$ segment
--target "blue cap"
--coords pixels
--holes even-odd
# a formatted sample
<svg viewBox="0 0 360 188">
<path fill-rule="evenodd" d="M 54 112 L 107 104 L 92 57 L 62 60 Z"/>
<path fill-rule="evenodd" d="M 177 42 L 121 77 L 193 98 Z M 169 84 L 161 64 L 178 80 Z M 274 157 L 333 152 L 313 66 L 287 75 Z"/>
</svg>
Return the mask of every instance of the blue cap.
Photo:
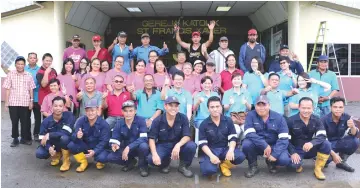
<svg viewBox="0 0 360 188">
<path fill-rule="evenodd" d="M 177 98 L 173 96 L 170 96 L 166 98 L 165 103 L 166 104 L 175 103 L 180 104 L 180 103 Z"/>
<path fill-rule="evenodd" d="M 93 99 L 92 99 L 88 101 L 87 102 L 85 105 L 85 109 L 88 108 L 97 108 L 98 107 L 98 103 L 97 100 Z"/>
<path fill-rule="evenodd" d="M 15 60 L 15 62 L 19 61 L 20 60 L 24 60 L 22 61 L 26 62 L 25 58 L 22 56 L 17 56 Z"/>
<path fill-rule="evenodd" d="M 289 49 L 288 45 L 284 44 L 283 44 L 281 45 L 280 46 L 280 50 L 285 49 Z"/>
<path fill-rule="evenodd" d="M 257 97 L 256 100 L 256 104 L 261 103 L 269 104 L 269 100 L 267 96 L 265 95 L 261 95 Z"/>
<path fill-rule="evenodd" d="M 322 56 L 319 56 L 318 61 L 328 61 L 328 56 L 324 55 L 320 55 Z"/>
</svg>

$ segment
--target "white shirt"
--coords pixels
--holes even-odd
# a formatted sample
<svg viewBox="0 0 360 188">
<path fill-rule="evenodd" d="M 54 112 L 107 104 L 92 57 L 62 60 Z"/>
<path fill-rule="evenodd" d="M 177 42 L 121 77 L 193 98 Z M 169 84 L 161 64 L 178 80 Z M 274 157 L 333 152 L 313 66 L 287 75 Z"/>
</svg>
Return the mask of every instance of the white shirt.
<svg viewBox="0 0 360 188">
<path fill-rule="evenodd" d="M 228 55 L 233 54 L 234 54 L 234 52 L 228 49 L 227 50 L 223 56 L 218 50 L 220 50 L 221 52 L 221 48 L 217 48 L 219 49 L 217 50 L 213 50 L 209 55 L 210 58 L 214 59 L 216 67 L 216 73 L 221 73 L 225 68 L 226 70 L 226 59 L 225 59 Z"/>
</svg>

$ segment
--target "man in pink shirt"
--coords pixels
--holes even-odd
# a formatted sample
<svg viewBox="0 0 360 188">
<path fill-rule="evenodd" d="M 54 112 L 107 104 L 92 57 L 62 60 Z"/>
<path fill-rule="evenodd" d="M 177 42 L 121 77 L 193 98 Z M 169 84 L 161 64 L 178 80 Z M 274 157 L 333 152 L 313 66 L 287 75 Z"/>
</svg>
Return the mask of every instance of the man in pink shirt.
<svg viewBox="0 0 360 188">
<path fill-rule="evenodd" d="M 64 50 L 63 59 L 64 61 L 67 57 L 68 58 L 74 59 L 73 60 L 75 64 L 75 70 L 79 70 L 80 61 L 85 57 L 86 57 L 86 52 L 84 49 L 80 47 L 80 36 L 78 35 L 74 35 L 72 39 L 72 46 L 69 47 Z"/>
</svg>

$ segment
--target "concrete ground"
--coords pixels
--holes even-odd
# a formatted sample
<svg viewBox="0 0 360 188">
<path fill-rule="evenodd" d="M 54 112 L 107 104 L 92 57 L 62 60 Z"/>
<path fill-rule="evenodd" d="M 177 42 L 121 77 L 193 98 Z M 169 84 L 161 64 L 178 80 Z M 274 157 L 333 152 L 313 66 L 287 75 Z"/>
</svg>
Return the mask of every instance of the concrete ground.
<svg viewBox="0 0 360 188">
<path fill-rule="evenodd" d="M 34 143 L 30 146 L 21 145 L 15 148 L 9 147 L 11 142 L 11 124 L 8 113 L 3 110 L 2 114 L 1 139 L 1 187 L 8 188 L 61 188 L 98 187 L 108 188 L 117 187 L 129 187 L 133 188 L 148 187 L 197 187 L 228 187 L 274 188 L 281 187 L 318 188 L 360 188 L 360 154 L 355 154 L 349 158 L 348 163 L 356 169 L 355 173 L 350 173 L 337 169 L 332 162 L 324 171 L 327 178 L 325 181 L 317 181 L 313 175 L 313 161 L 309 160 L 305 161 L 304 172 L 299 175 L 282 167 L 277 175 L 273 175 L 268 173 L 265 163 L 259 160 L 259 164 L 261 172 L 252 179 L 247 179 L 243 175 L 247 168 L 247 161 L 239 165 L 232 170 L 232 177 L 228 178 L 220 176 L 211 180 L 200 176 L 198 159 L 194 158 L 192 168 L 196 175 L 192 178 L 185 178 L 176 170 L 177 162 L 173 162 L 170 174 L 165 175 L 161 174 L 155 169 L 151 169 L 149 177 L 143 178 L 139 176 L 137 169 L 127 173 L 122 172 L 120 166 L 114 165 L 108 165 L 102 170 L 97 170 L 93 162 L 90 164 L 86 172 L 80 174 L 75 171 L 77 165 L 73 158 L 70 171 L 63 173 L 59 171 L 59 167 L 54 167 L 50 166 L 50 160 L 40 160 L 35 158 L 35 153 L 38 143 Z M 349 103 L 345 110 L 357 117 L 360 117 L 360 103 Z"/>
</svg>

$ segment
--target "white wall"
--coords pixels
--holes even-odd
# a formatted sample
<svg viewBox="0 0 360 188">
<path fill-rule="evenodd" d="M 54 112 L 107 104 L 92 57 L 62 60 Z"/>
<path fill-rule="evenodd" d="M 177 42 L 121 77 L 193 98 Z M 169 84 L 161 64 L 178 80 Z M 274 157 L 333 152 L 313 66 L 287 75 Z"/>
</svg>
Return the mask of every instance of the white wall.
<svg viewBox="0 0 360 188">
<path fill-rule="evenodd" d="M 360 32 L 360 18 L 342 14 L 331 11 L 318 7 L 316 7 L 307 2 L 300 2 L 300 37 L 298 42 L 299 46 L 299 52 L 296 52 L 299 57 L 304 67 L 306 66 L 307 56 L 307 43 L 314 43 L 316 38 L 320 22 L 323 21 L 327 21 L 327 27 L 329 31 L 326 36 L 328 42 L 337 43 L 360 43 L 359 30 Z"/>
</svg>

